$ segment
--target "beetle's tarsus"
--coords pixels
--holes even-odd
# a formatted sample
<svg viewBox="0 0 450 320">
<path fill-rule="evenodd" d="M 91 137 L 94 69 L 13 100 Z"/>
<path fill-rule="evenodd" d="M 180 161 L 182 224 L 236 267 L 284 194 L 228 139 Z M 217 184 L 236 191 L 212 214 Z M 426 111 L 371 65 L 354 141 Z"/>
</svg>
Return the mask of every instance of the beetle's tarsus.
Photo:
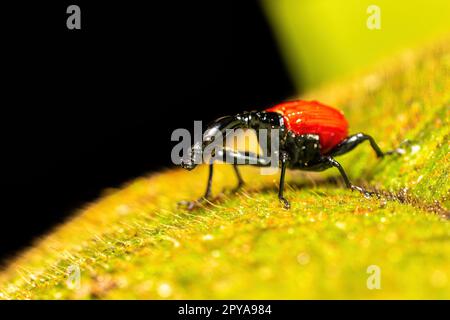
<svg viewBox="0 0 450 320">
<path fill-rule="evenodd" d="M 178 208 L 183 208 L 189 210 L 193 210 L 197 203 L 197 201 L 191 201 L 183 200 L 178 202 L 177 205 Z"/>
<path fill-rule="evenodd" d="M 185 200 L 181 201 L 178 202 L 178 207 L 181 207 L 191 211 L 197 208 L 201 207 L 206 203 L 204 202 L 208 202 L 208 198 L 202 197 L 197 200 L 193 201 L 189 201 Z"/>
<path fill-rule="evenodd" d="M 377 194 L 374 192 L 369 191 L 361 187 L 353 185 L 350 186 L 352 187 L 350 187 L 352 191 L 355 190 L 359 192 L 365 196 L 363 197 L 370 198 L 375 195 Z"/>
<path fill-rule="evenodd" d="M 403 155 L 407 152 L 406 151 L 404 148 L 400 147 L 398 147 L 398 148 L 384 152 L 384 155 L 388 156 L 391 155 Z"/>
<path fill-rule="evenodd" d="M 283 204 L 284 209 L 290 209 L 290 204 L 288 200 L 283 197 L 279 197 L 280 202 Z"/>
<path fill-rule="evenodd" d="M 231 188 L 231 192 L 234 193 L 236 193 L 240 191 L 245 185 L 245 183 L 244 182 L 240 182 L 233 188 Z"/>
<path fill-rule="evenodd" d="M 406 148 L 410 147 L 413 143 L 413 141 L 407 139 L 403 141 L 402 141 L 396 149 L 390 150 L 384 153 L 386 155 L 403 155 L 407 152 Z"/>
<path fill-rule="evenodd" d="M 405 149 L 399 148 L 395 148 L 397 149 L 390 150 L 385 152 L 384 154 L 385 156 L 394 155 L 404 155 L 406 153 Z"/>
</svg>

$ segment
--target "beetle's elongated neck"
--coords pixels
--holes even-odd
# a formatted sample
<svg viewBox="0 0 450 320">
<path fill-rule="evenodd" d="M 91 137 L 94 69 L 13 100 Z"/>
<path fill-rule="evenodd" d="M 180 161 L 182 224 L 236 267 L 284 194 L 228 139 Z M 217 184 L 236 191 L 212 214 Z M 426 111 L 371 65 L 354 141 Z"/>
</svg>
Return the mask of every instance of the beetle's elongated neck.
<svg viewBox="0 0 450 320">
<path fill-rule="evenodd" d="M 187 170 L 191 170 L 195 168 L 201 162 L 202 158 L 202 154 L 205 148 L 211 143 L 212 143 L 218 134 L 224 134 L 227 129 L 231 129 L 236 128 L 242 126 L 242 122 L 235 116 L 226 116 L 218 119 L 209 124 L 207 128 L 202 137 L 202 141 L 198 141 L 193 144 L 190 150 L 190 154 L 188 159 L 182 161 L 181 166 Z"/>
<path fill-rule="evenodd" d="M 203 136 L 203 140 L 208 143 L 213 137 L 219 133 L 220 133 L 224 134 L 227 129 L 233 129 L 239 127 L 241 127 L 245 124 L 236 116 L 227 116 L 219 118 L 210 124 L 209 124 Z"/>
<path fill-rule="evenodd" d="M 216 120 L 208 126 L 208 128 L 205 133 L 206 137 L 220 132 L 225 135 L 227 129 L 244 129 L 253 128 L 254 123 L 259 121 L 261 112 L 253 111 L 251 112 L 245 112 L 232 116 L 228 116 L 222 117 Z"/>
<path fill-rule="evenodd" d="M 222 138 L 226 138 L 226 136 L 232 132 L 227 132 L 227 130 L 238 129 L 252 129 L 256 130 L 263 129 L 277 129 L 283 126 L 283 117 L 277 113 L 262 111 L 253 111 L 249 112 L 245 112 L 232 116 L 228 116 L 222 117 L 209 124 L 203 135 L 203 142 L 197 142 L 191 147 L 190 154 L 190 158 L 182 163 L 182 165 L 185 169 L 192 170 L 199 162 L 203 151 L 208 145 L 212 143 L 218 134 L 222 134 Z"/>
</svg>

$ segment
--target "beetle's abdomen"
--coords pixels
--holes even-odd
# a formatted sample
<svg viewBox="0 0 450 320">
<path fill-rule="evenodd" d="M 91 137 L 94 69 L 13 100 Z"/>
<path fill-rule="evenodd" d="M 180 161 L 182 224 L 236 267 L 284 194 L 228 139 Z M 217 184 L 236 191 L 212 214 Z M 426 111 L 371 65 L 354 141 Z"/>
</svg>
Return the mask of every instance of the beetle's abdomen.
<svg viewBox="0 0 450 320">
<path fill-rule="evenodd" d="M 341 111 L 315 101 L 309 101 L 297 100 L 279 104 L 266 110 L 268 112 L 276 112 L 283 115 L 286 128 L 298 135 L 309 134 L 315 134 L 319 135 L 322 155 L 326 153 L 345 139 L 348 135 L 348 123 Z"/>
</svg>

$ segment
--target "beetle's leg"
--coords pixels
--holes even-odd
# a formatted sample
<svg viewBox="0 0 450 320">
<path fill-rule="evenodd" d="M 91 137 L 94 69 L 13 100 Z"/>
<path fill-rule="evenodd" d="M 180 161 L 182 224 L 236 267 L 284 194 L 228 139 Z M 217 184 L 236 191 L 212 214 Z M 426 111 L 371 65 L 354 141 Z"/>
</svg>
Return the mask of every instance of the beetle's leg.
<svg viewBox="0 0 450 320">
<path fill-rule="evenodd" d="M 245 183 L 240 172 L 237 164 L 235 162 L 233 165 L 233 168 L 235 172 L 236 176 L 238 180 L 238 184 L 233 191 L 235 192 L 242 188 L 242 185 L 243 187 Z"/>
<path fill-rule="evenodd" d="M 212 182 L 213 174 L 213 163 L 209 163 L 209 171 L 206 190 L 203 197 L 202 197 L 195 201 L 182 201 L 178 202 L 178 205 L 185 207 L 189 210 L 191 210 L 200 205 L 211 197 Z"/>
<path fill-rule="evenodd" d="M 212 182 L 213 174 L 213 163 L 210 163 L 209 166 L 209 172 L 208 176 L 207 187 L 204 196 L 200 199 L 208 199 L 211 195 Z"/>
<path fill-rule="evenodd" d="M 290 208 L 290 204 L 288 200 L 284 198 L 283 194 L 284 192 L 285 176 L 288 157 L 287 159 L 287 154 L 283 152 L 281 155 L 281 160 L 280 158 L 281 164 L 281 173 L 280 177 L 279 190 L 278 197 L 281 202 L 282 202 L 285 209 L 289 209 Z"/>
<path fill-rule="evenodd" d="M 238 169 L 238 165 L 253 165 L 263 167 L 270 166 L 270 158 L 262 157 L 255 154 L 251 152 L 245 152 L 235 151 L 231 149 L 225 148 L 224 149 L 217 151 L 217 155 L 227 163 L 233 163 L 233 168 L 237 177 L 238 181 L 238 186 L 231 191 L 234 192 L 238 191 L 245 183 Z"/>
<path fill-rule="evenodd" d="M 236 174 L 238 178 L 238 188 L 242 186 L 244 182 L 238 170 L 237 165 L 242 164 L 247 164 L 259 166 L 270 166 L 271 162 L 271 158 L 259 157 L 258 155 L 248 152 L 239 152 L 224 148 L 224 149 L 216 151 L 215 153 L 219 159 L 224 159 L 229 161 L 233 164 Z M 213 163 L 210 163 L 209 168 L 209 173 L 206 190 L 204 196 L 196 201 L 183 201 L 179 202 L 179 205 L 191 210 L 200 205 L 211 197 L 211 191 L 213 172 Z"/>
<path fill-rule="evenodd" d="M 263 167 L 271 165 L 271 158 L 261 157 L 252 153 L 246 152 L 241 152 L 235 151 L 228 149 L 223 149 L 218 152 L 219 156 L 225 155 L 227 161 L 232 160 L 235 167 L 240 164 L 249 164 Z M 284 151 L 281 155 L 281 172 L 278 197 L 283 204 L 286 209 L 290 209 L 290 205 L 289 201 L 284 198 L 283 193 L 284 192 L 285 176 L 287 164 L 288 156 Z"/>
<path fill-rule="evenodd" d="M 330 156 L 326 157 L 325 156 L 325 161 L 327 161 L 331 166 L 336 167 L 339 171 L 347 187 L 351 189 L 352 190 L 356 190 L 362 193 L 364 196 L 369 197 L 375 193 L 368 191 L 361 187 L 352 184 L 349 179 L 345 171 L 341 165 L 335 159 Z"/>
<path fill-rule="evenodd" d="M 400 154 L 404 153 L 404 150 L 400 148 L 385 152 L 382 151 L 373 138 L 369 135 L 362 133 L 358 133 L 347 138 L 331 150 L 330 155 L 332 156 L 336 156 L 344 154 L 354 149 L 358 145 L 363 142 L 367 140 L 369 141 L 372 148 L 375 152 L 378 158 L 382 157 L 386 155 L 395 154 Z"/>
</svg>

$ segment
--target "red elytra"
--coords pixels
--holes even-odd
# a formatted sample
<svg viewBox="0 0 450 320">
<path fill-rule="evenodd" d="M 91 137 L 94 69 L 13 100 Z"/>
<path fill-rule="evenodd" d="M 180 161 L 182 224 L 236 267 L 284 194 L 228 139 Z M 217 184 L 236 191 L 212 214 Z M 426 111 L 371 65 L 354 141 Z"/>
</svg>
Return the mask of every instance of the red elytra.
<svg viewBox="0 0 450 320">
<path fill-rule="evenodd" d="M 309 134 L 319 134 L 321 153 L 325 154 L 345 139 L 348 135 L 348 123 L 341 111 L 316 101 L 311 101 L 297 100 L 295 101 L 290 101 L 278 104 L 266 110 L 268 112 L 276 112 L 283 115 L 285 127 L 289 130 L 298 135 Z"/>
</svg>

